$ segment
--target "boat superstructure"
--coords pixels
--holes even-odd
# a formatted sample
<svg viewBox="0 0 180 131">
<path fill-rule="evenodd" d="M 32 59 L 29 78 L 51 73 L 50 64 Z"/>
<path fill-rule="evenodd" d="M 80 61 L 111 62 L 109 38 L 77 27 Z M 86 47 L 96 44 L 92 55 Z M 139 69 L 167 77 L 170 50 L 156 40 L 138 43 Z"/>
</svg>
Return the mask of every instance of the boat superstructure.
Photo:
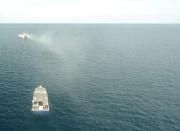
<svg viewBox="0 0 180 131">
<path fill-rule="evenodd" d="M 17 36 L 23 39 L 30 39 L 30 35 L 28 33 L 24 32 L 20 34 Z"/>
<path fill-rule="evenodd" d="M 40 85 L 39 87 L 35 88 L 32 102 L 32 111 L 35 112 L 48 112 L 49 110 L 48 95 L 46 89 L 45 87 L 44 89 L 44 87 Z"/>
</svg>

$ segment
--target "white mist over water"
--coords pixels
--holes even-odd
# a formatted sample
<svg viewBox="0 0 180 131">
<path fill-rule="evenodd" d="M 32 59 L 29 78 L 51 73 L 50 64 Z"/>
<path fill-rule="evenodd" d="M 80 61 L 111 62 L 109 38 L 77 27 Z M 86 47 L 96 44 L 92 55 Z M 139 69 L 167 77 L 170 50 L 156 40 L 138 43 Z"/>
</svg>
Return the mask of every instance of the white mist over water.
<svg viewBox="0 0 180 131">
<path fill-rule="evenodd" d="M 33 33 L 29 35 L 31 36 L 30 38 L 36 47 L 36 43 L 37 45 L 38 43 L 37 48 L 42 47 L 40 50 L 46 50 L 49 52 L 54 54 L 56 58 L 57 58 L 62 62 L 60 66 L 66 66 L 66 68 L 64 69 L 67 73 L 67 74 L 68 78 L 70 76 L 71 78 L 71 74 L 68 74 L 68 72 L 74 71 L 72 72 L 77 72 L 82 69 L 81 68 L 80 65 L 86 62 L 87 58 L 87 54 L 85 46 L 85 42 L 83 38 L 80 36 L 74 36 L 73 34 L 68 36 L 68 34 L 66 37 L 66 34 L 62 34 L 62 35 L 54 32 L 46 31 L 48 32 L 40 33 Z M 68 67 L 70 68 L 67 68 Z M 66 70 L 67 69 L 69 70 Z"/>
<path fill-rule="evenodd" d="M 48 31 L 50 32 L 46 32 L 39 34 L 31 34 L 30 40 L 31 40 L 40 45 L 44 47 L 54 54 L 59 55 L 62 57 L 79 57 L 79 55 L 83 56 L 85 52 L 84 53 L 83 44 L 83 39 L 79 37 L 73 36 L 67 37 L 61 36 L 55 33 Z"/>
<path fill-rule="evenodd" d="M 57 57 L 57 65 L 60 66 L 59 70 L 63 70 L 63 79 L 73 82 L 80 77 L 79 74 L 82 74 L 83 65 L 86 63 L 87 58 L 87 54 L 85 46 L 84 39 L 80 36 L 69 35 L 67 38 L 66 35 L 62 35 L 62 36 L 53 32 L 46 32 L 44 33 L 30 34 L 30 40 L 34 43 L 35 47 L 38 43 L 37 48 L 42 47 L 40 50 L 46 50 L 49 52 L 54 54 L 55 56 L 55 60 Z M 66 87 L 66 91 L 71 98 L 73 98 L 74 102 L 76 102 L 80 101 L 78 97 L 78 94 L 72 92 L 72 87 Z M 47 75 L 49 76 L 53 75 L 57 75 L 51 73 Z M 57 69 L 56 72 L 58 74 L 59 71 Z M 72 74 L 76 74 L 77 75 L 72 75 Z M 52 76 L 53 79 L 54 76 Z"/>
<path fill-rule="evenodd" d="M 56 41 L 55 42 L 55 38 L 52 37 L 54 36 L 50 33 L 44 33 L 42 34 L 31 34 L 30 40 L 34 41 L 36 44 L 40 44 L 40 45 L 45 47 L 50 51 L 57 54 L 63 53 L 62 52 L 59 47 L 60 44 Z"/>
</svg>

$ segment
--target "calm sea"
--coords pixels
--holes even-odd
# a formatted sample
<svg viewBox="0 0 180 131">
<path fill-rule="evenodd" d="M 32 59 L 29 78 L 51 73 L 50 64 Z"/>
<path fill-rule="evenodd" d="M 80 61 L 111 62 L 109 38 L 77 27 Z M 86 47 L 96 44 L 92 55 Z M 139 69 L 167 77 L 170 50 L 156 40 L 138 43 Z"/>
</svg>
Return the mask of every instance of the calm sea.
<svg viewBox="0 0 180 131">
<path fill-rule="evenodd" d="M 0 24 L 0 131 L 179 131 L 180 129 L 180 25 L 144 25 L 98 24 Z M 46 87 L 49 96 L 50 110 L 49 115 L 45 116 L 34 115 L 31 111 L 33 91 L 40 84 Z M 28 32 L 35 38 L 31 40 L 25 40 L 18 38 L 18 34 L 22 32 Z"/>
</svg>

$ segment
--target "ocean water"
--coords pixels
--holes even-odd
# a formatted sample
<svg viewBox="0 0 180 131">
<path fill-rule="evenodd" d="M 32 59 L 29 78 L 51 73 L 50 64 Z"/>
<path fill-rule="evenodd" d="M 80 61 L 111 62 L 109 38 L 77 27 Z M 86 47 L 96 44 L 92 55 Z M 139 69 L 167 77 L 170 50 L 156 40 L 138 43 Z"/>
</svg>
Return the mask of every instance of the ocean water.
<svg viewBox="0 0 180 131">
<path fill-rule="evenodd" d="M 180 25 L 144 25 L 98 24 L 1 24 L 0 27 L 0 121 L 0 131 L 179 131 L 180 129 Z M 50 110 L 49 115 L 43 116 L 35 115 L 31 112 L 33 89 L 41 84 L 46 87 L 49 96 Z M 32 35 L 32 40 L 25 40 L 18 38 L 18 34 L 25 31 Z"/>
</svg>

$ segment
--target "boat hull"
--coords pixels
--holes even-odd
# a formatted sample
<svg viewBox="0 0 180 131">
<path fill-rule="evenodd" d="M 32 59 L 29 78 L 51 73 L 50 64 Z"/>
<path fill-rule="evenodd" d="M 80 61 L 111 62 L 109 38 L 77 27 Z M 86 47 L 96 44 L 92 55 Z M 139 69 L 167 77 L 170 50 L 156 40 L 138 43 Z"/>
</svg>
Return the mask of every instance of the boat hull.
<svg viewBox="0 0 180 131">
<path fill-rule="evenodd" d="M 49 111 L 33 111 L 32 110 L 33 114 L 38 115 L 48 115 L 49 113 Z"/>
</svg>

